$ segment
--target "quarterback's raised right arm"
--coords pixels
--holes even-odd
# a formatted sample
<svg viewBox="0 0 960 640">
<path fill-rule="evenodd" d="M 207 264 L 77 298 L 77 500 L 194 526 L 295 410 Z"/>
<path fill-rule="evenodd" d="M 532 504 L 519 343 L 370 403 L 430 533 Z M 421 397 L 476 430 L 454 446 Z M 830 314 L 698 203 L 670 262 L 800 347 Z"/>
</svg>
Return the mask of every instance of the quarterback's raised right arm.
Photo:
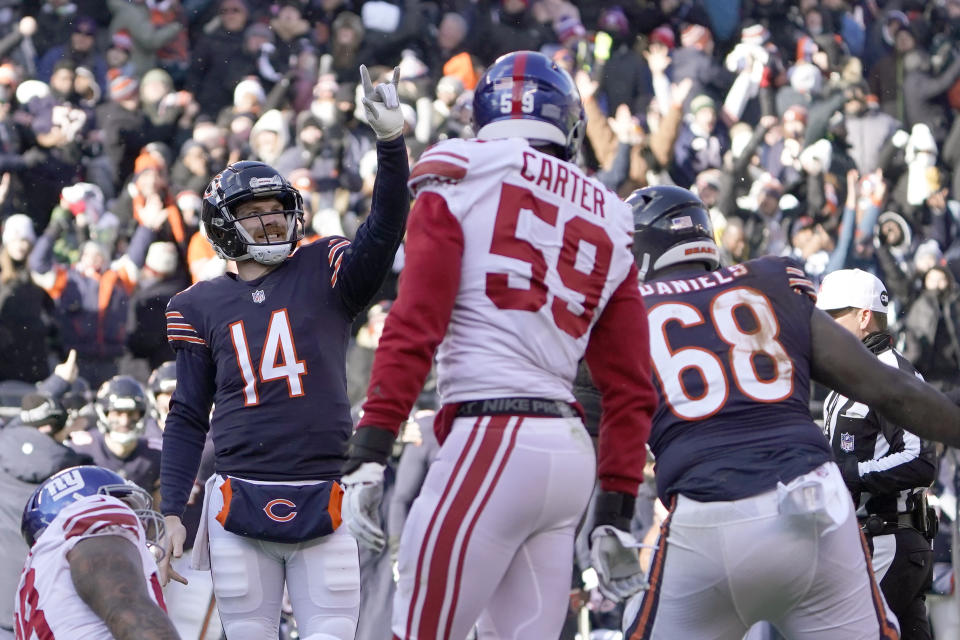
<svg viewBox="0 0 960 640">
<path fill-rule="evenodd" d="M 875 409 L 883 416 L 896 424 L 909 425 L 911 431 L 921 437 L 953 446 L 960 446 L 960 409 L 944 395 L 918 378 L 882 363 L 851 334 L 821 310 L 815 308 L 811 317 L 811 333 L 812 351 L 811 374 L 814 379 L 846 396 L 857 400 Z"/>
<path fill-rule="evenodd" d="M 129 540 L 121 536 L 106 535 L 87 538 L 77 543 L 67 554 L 72 580 L 77 593 L 96 615 L 101 618 L 117 640 L 177 640 L 179 636 L 170 619 L 149 595 L 141 568 L 140 552 Z"/>
</svg>

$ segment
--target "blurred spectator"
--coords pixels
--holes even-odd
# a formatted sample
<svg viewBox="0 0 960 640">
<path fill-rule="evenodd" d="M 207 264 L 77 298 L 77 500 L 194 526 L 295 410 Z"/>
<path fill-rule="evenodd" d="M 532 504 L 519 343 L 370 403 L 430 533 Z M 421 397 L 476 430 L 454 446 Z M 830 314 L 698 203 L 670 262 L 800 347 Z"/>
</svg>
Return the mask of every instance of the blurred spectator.
<svg viewBox="0 0 960 640">
<path fill-rule="evenodd" d="M 723 100 L 733 81 L 733 77 L 713 55 L 715 43 L 709 29 L 698 24 L 692 24 L 683 29 L 680 39 L 681 47 L 673 52 L 671 69 L 673 82 L 678 82 L 689 77 L 692 83 L 690 99 L 704 94 L 716 103 Z M 685 104 L 685 108 L 690 108 Z"/>
<path fill-rule="evenodd" d="M 166 0 L 162 2 L 151 2 L 147 0 L 106 0 L 113 16 L 110 26 L 111 33 L 115 34 L 122 31 L 128 35 L 131 45 L 130 54 L 135 76 L 140 77 L 148 70 L 159 66 L 179 80 L 184 78 L 189 62 L 188 41 L 185 26 L 186 18 L 179 0 Z"/>
<path fill-rule="evenodd" d="M 137 268 L 142 265 L 151 231 L 142 226 L 132 238 L 126 259 L 117 262 L 115 268 L 110 262 L 112 248 L 91 240 L 84 242 L 77 263 L 69 268 L 52 264 L 52 245 L 63 229 L 59 223 L 52 222 L 37 241 L 29 257 L 29 265 L 34 277 L 56 303 L 56 314 L 64 348 L 75 349 L 79 355 L 80 375 L 96 386 L 117 372 L 119 358 L 124 354 L 128 301 L 135 282 Z"/>
<path fill-rule="evenodd" d="M 186 87 L 196 98 L 202 113 L 215 117 L 222 108 L 230 104 L 236 84 L 245 76 L 256 73 L 254 56 L 244 48 L 244 31 L 248 25 L 249 10 L 245 0 L 220 0 L 218 4 L 218 17 L 215 27 L 194 44 L 194 49 L 191 55 L 191 64 L 187 72 Z"/>
<path fill-rule="evenodd" d="M 43 290 L 32 281 L 27 259 L 36 240 L 32 220 L 23 214 L 14 214 L 3 222 L 2 243 L 0 250 L 0 352 L 4 353 L 0 361 L 0 380 L 19 380 L 27 382 L 35 382 L 46 378 L 50 372 L 47 355 L 51 341 L 55 337 L 54 308 L 52 300 Z"/>
<path fill-rule="evenodd" d="M 166 305 L 171 297 L 186 288 L 190 284 L 179 264 L 180 254 L 177 246 L 170 242 L 153 242 L 149 247 L 138 282 L 138 287 L 131 297 L 129 307 L 126 344 L 132 358 L 144 360 L 145 368 L 132 370 L 139 372 L 141 378 L 164 362 L 175 357 L 166 340 Z"/>
<path fill-rule="evenodd" d="M 205 189 L 212 175 L 209 153 L 205 147 L 200 143 L 190 139 L 182 145 L 178 159 L 171 168 L 170 177 L 171 183 L 175 189 L 188 190 L 199 193 Z"/>
<path fill-rule="evenodd" d="M 622 9 L 617 6 L 605 10 L 601 13 L 598 24 L 599 28 L 609 34 L 612 40 L 610 56 L 602 65 L 600 91 L 605 95 L 608 108 L 612 114 L 620 105 L 627 105 L 631 111 L 638 112 L 645 108 L 653 93 L 651 73 L 643 56 L 634 49 L 629 22 Z"/>
<path fill-rule="evenodd" d="M 917 124 L 925 124 L 930 130 L 935 140 L 941 144 L 946 137 L 948 126 L 947 113 L 944 102 L 940 99 L 960 77 L 960 55 L 956 55 L 951 64 L 935 75 L 932 69 L 929 55 L 925 52 L 914 49 L 903 56 L 903 78 L 902 83 L 904 106 L 904 116 L 902 120 L 908 127 Z"/>
<path fill-rule="evenodd" d="M 938 265 L 931 268 L 923 274 L 923 290 L 907 311 L 903 324 L 905 341 L 903 354 L 913 363 L 928 382 L 945 391 L 954 390 L 960 383 L 960 342 L 957 337 L 960 332 L 960 290 L 950 270 Z"/>
<path fill-rule="evenodd" d="M 476 5 L 477 17 L 473 30 L 470 50 L 474 52 L 484 61 L 491 61 L 508 52 L 519 50 L 539 50 L 542 44 L 553 40 L 552 28 L 545 24 L 538 23 L 530 9 L 528 0 L 502 0 L 495 9 L 489 0 L 478 0 Z"/>
<path fill-rule="evenodd" d="M 706 169 L 721 167 L 723 155 L 730 147 L 729 135 L 724 124 L 718 120 L 716 103 L 710 96 L 702 94 L 691 100 L 687 120 L 682 124 L 674 146 L 674 161 L 670 174 L 673 180 L 678 186 L 689 187 L 698 173 Z"/>
<path fill-rule="evenodd" d="M 104 91 L 107 87 L 106 62 L 101 54 L 97 51 L 96 42 L 98 26 L 92 18 L 85 16 L 79 16 L 72 21 L 71 32 L 66 44 L 51 47 L 39 60 L 37 64 L 37 78 L 44 81 L 49 81 L 57 62 L 61 60 L 67 60 L 73 63 L 73 67 L 82 66 L 92 70 L 99 84 Z"/>
<path fill-rule="evenodd" d="M 902 85 L 905 75 L 904 62 L 906 55 L 917 48 L 917 40 L 913 30 L 908 27 L 896 28 L 893 50 L 874 64 L 870 72 L 869 81 L 872 93 L 878 97 L 881 109 L 901 122 L 906 122 L 906 109 Z"/>
</svg>

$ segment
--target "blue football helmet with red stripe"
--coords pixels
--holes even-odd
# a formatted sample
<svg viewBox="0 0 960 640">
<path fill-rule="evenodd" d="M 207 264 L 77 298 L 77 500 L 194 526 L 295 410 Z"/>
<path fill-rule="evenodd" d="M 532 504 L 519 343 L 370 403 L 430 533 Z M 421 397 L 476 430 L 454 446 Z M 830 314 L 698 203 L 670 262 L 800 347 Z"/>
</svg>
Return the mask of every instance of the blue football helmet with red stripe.
<svg viewBox="0 0 960 640">
<path fill-rule="evenodd" d="M 53 475 L 39 486 L 25 505 L 21 521 L 21 535 L 31 548 L 42 533 L 53 521 L 62 509 L 84 496 L 107 495 L 120 499 L 134 511 L 143 525 L 148 544 L 162 550 L 163 519 L 152 507 L 152 498 L 147 491 L 133 483 L 125 480 L 116 472 L 97 466 L 89 465 L 68 468 Z"/>
<path fill-rule="evenodd" d="M 533 51 L 519 51 L 503 55 L 490 66 L 478 82 L 474 94 L 474 118 L 477 138 L 484 139 L 517 137 L 529 139 L 536 146 L 546 144 L 557 146 L 561 159 L 570 160 L 577 156 L 585 129 L 585 116 L 579 94 L 570 75 L 547 56 Z"/>
</svg>

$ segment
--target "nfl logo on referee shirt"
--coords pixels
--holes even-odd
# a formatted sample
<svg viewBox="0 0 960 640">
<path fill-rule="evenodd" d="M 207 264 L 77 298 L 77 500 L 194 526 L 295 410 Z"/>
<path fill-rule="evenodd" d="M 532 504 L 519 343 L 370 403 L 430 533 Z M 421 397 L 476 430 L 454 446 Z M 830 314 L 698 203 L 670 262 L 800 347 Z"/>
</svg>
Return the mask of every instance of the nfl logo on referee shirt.
<svg viewBox="0 0 960 640">
<path fill-rule="evenodd" d="M 848 452 L 854 452 L 854 435 L 847 433 L 841 433 L 840 440 L 840 446 L 843 451 Z"/>
<path fill-rule="evenodd" d="M 263 289 L 258 289 L 251 293 L 253 302 L 260 304 L 265 301 L 265 293 Z"/>
</svg>

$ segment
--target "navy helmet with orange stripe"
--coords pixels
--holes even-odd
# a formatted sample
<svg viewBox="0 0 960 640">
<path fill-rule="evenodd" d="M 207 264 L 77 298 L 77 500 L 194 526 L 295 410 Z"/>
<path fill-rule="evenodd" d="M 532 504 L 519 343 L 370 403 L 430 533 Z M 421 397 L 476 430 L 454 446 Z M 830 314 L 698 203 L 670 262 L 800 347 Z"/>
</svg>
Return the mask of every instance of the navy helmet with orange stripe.
<svg viewBox="0 0 960 640">
<path fill-rule="evenodd" d="M 102 467 L 89 465 L 68 468 L 51 476 L 36 489 L 26 504 L 21 519 L 21 535 L 31 548 L 43 532 L 53 521 L 62 509 L 86 496 L 106 495 L 118 498 L 130 507 L 141 521 L 148 544 L 160 549 L 163 531 L 163 519 L 152 507 L 152 498 L 148 492 L 135 484 L 124 479 L 117 473 Z M 105 516 L 104 523 L 110 524 Z"/>
<path fill-rule="evenodd" d="M 501 56 L 487 70 L 477 84 L 474 94 L 474 120 L 477 138 L 484 139 L 517 137 L 529 139 L 532 144 L 555 149 L 554 154 L 565 160 L 573 159 L 578 153 L 585 130 L 584 110 L 574 82 L 568 73 L 547 56 L 533 51 L 518 51 Z"/>
<path fill-rule="evenodd" d="M 689 190 L 670 185 L 662 185 L 637 189 L 625 201 L 633 208 L 634 222 L 634 236 L 632 248 L 641 280 L 656 278 L 656 272 L 670 266 L 686 263 L 702 263 L 711 271 L 720 268 L 719 251 L 715 239 L 710 215 L 702 201 Z"/>
<path fill-rule="evenodd" d="M 239 161 L 228 166 L 213 178 L 205 191 L 202 199 L 201 218 L 202 229 L 215 251 L 221 258 L 237 261 L 251 259 L 266 265 L 280 264 L 290 253 L 303 236 L 304 219 L 302 195 L 276 170 L 263 162 L 253 161 Z M 258 218 L 265 238 L 269 237 L 263 217 L 282 212 L 286 218 L 285 237 L 275 240 L 259 240 L 238 221 L 236 206 L 246 202 L 261 199 L 276 199 L 280 204 L 280 210 L 255 213 L 244 218 Z"/>
</svg>

